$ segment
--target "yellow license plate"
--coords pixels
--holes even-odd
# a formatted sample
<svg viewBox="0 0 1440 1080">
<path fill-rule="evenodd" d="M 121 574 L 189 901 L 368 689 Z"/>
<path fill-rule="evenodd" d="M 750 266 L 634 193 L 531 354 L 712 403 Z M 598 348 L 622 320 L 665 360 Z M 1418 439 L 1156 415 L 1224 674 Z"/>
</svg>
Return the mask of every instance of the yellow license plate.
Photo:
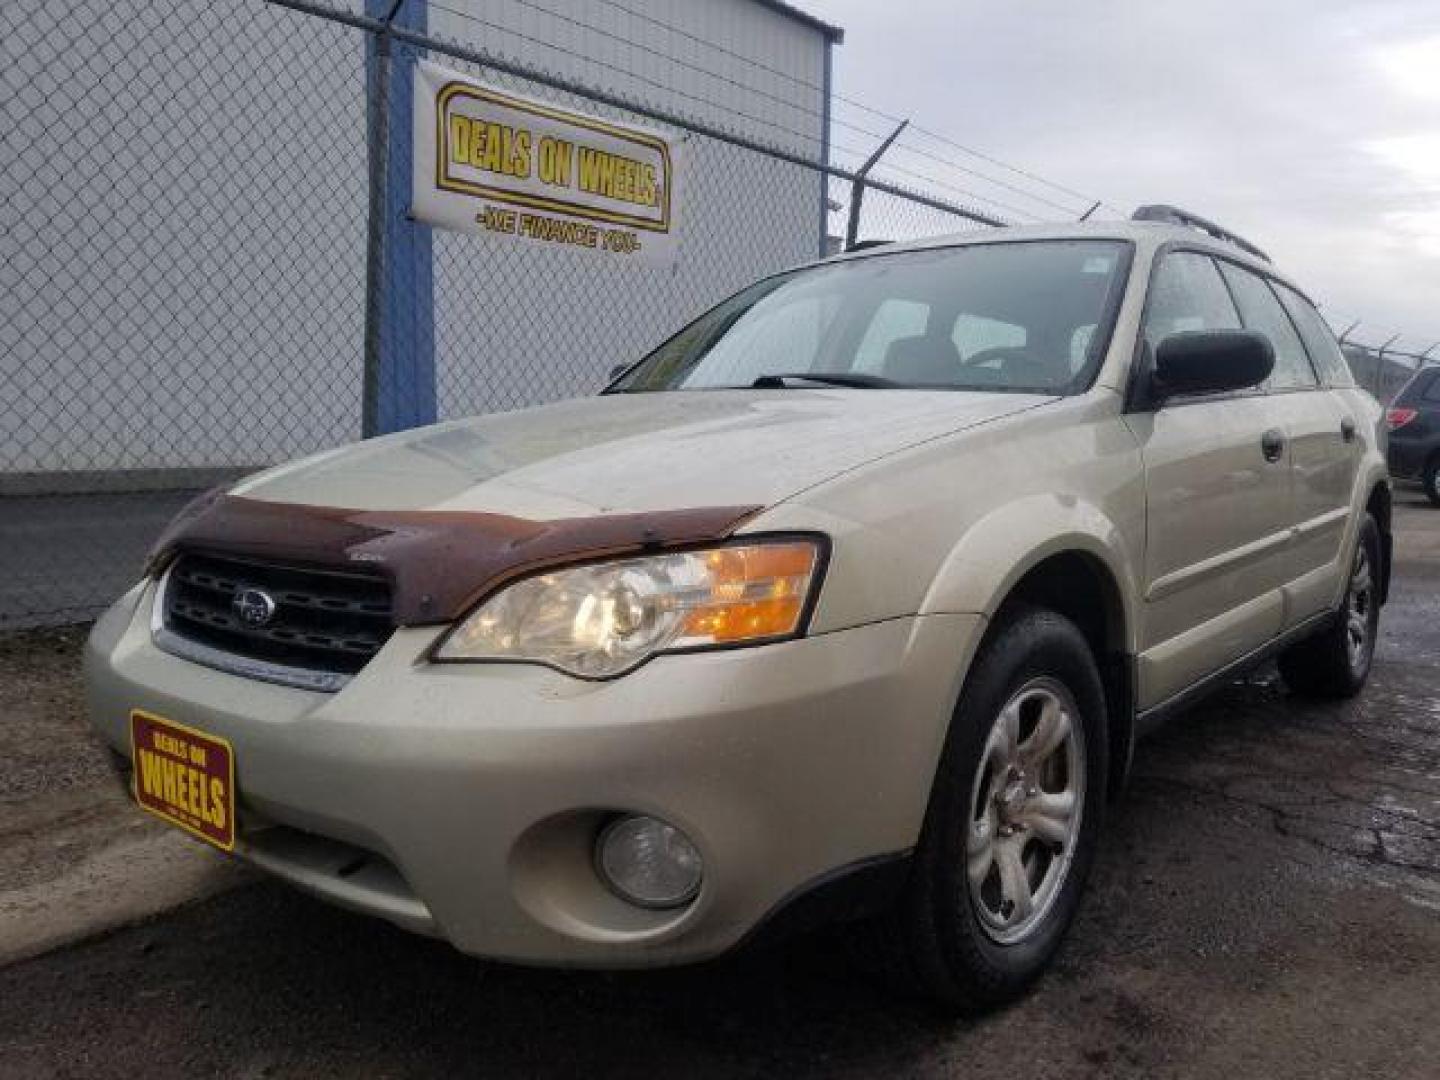
<svg viewBox="0 0 1440 1080">
<path fill-rule="evenodd" d="M 233 750 L 226 740 L 137 709 L 130 716 L 134 796 L 141 807 L 224 851 L 233 851 L 235 836 L 235 766 Z"/>
</svg>

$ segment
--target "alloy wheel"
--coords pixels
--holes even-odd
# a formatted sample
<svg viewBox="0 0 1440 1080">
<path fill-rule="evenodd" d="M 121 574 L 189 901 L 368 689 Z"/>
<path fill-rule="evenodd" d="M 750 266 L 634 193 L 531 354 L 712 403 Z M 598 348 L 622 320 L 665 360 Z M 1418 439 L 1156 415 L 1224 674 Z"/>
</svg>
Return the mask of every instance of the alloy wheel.
<svg viewBox="0 0 1440 1080">
<path fill-rule="evenodd" d="M 1365 662 L 1367 653 L 1372 644 L 1371 623 L 1372 606 L 1374 602 L 1373 577 L 1366 545 L 1362 542 L 1358 545 L 1347 595 L 1346 610 L 1346 642 L 1348 658 L 1353 670 L 1359 670 Z"/>
<path fill-rule="evenodd" d="M 1079 840 L 1086 781 L 1084 734 L 1079 709 L 1067 687 L 1052 678 L 1042 677 L 1026 682 L 999 711 L 987 738 L 973 781 L 966 847 L 968 893 L 982 929 L 996 943 L 1011 945 L 1028 938 L 1044 922 L 1063 886 Z"/>
</svg>

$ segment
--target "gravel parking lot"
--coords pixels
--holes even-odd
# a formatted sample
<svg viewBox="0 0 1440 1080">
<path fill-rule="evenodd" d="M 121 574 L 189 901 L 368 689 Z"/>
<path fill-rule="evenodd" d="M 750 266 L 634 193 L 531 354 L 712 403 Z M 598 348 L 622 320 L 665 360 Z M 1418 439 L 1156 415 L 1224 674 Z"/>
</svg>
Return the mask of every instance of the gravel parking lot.
<svg viewBox="0 0 1440 1080">
<path fill-rule="evenodd" d="M 1434 1077 L 1440 1054 L 1440 513 L 1405 491 L 1396 515 L 1398 570 L 1372 684 L 1358 701 L 1337 706 L 1295 702 L 1267 669 L 1170 724 L 1141 747 L 1135 784 L 1114 811 L 1088 901 L 1056 968 L 1031 997 L 1002 1014 L 967 1023 L 940 1022 L 888 996 L 847 964 L 833 936 L 690 969 L 630 975 L 529 971 L 486 964 L 235 872 L 193 843 L 151 826 L 99 787 L 94 752 L 83 737 L 72 669 L 79 633 L 47 630 L 0 640 L 0 675 L 8 722 L 0 728 L 0 914 L 8 922 L 65 906 L 67 873 L 123 841 L 152 844 L 144 872 L 159 879 L 181 864 L 196 878 L 183 896 L 236 886 L 143 923 L 0 968 L 0 1076 L 147 1076 L 728 1075 L 1355 1077 Z M 5 901 L 15 879 L 31 889 L 32 909 Z M 111 865 L 113 890 L 127 880 L 123 859 Z"/>
</svg>

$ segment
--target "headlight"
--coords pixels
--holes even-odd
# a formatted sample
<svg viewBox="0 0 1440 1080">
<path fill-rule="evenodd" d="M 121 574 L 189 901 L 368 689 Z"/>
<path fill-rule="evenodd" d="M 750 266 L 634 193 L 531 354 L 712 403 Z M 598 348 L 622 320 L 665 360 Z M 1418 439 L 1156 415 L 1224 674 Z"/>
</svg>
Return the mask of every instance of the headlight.
<svg viewBox="0 0 1440 1080">
<path fill-rule="evenodd" d="M 437 661 L 507 660 L 541 662 L 581 677 L 606 678 L 625 673 L 659 652 L 772 641 L 799 634 L 821 557 L 817 541 L 787 539 L 721 546 L 697 551 L 642 557 L 547 572 L 517 581 L 490 597 L 443 638 L 433 654 Z"/>
</svg>

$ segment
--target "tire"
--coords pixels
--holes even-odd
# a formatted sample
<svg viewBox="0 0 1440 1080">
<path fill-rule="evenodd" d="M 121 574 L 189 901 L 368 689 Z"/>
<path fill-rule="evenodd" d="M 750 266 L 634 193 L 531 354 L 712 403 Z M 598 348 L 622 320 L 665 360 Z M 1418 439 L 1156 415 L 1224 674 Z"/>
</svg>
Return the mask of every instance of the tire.
<svg viewBox="0 0 1440 1080">
<path fill-rule="evenodd" d="M 1365 686 L 1372 664 L 1378 629 L 1382 545 L 1376 520 L 1367 512 L 1361 521 L 1355 553 L 1351 560 L 1350 577 L 1340 610 L 1331 624 L 1313 636 L 1285 649 L 1278 658 L 1278 667 L 1290 690 L 1300 696 L 1324 699 L 1341 699 L 1353 697 Z"/>
<path fill-rule="evenodd" d="M 1427 464 L 1423 472 L 1422 481 L 1425 493 L 1433 505 L 1440 506 L 1440 455 L 1435 455 Z"/>
<path fill-rule="evenodd" d="M 990 1010 L 1019 996 L 1046 968 L 1076 913 L 1095 854 L 1105 803 L 1107 759 L 1106 711 L 1102 681 L 1088 643 L 1072 622 L 1052 612 L 1026 606 L 1012 609 L 996 622 L 972 665 L 950 726 L 905 894 L 872 934 L 869 954 L 901 992 L 919 995 L 948 1014 Z M 1048 755 L 1039 753 L 1064 725 L 1057 716 L 1067 713 L 1071 730 Z M 1053 799 L 1068 790 L 1073 817 L 1067 818 Z M 998 767 L 1007 760 L 1024 766 L 1021 777 Z M 1031 896 L 1029 914 L 1008 898 Z M 1007 729 L 1003 714 L 1019 716 L 1015 729 Z"/>
</svg>

